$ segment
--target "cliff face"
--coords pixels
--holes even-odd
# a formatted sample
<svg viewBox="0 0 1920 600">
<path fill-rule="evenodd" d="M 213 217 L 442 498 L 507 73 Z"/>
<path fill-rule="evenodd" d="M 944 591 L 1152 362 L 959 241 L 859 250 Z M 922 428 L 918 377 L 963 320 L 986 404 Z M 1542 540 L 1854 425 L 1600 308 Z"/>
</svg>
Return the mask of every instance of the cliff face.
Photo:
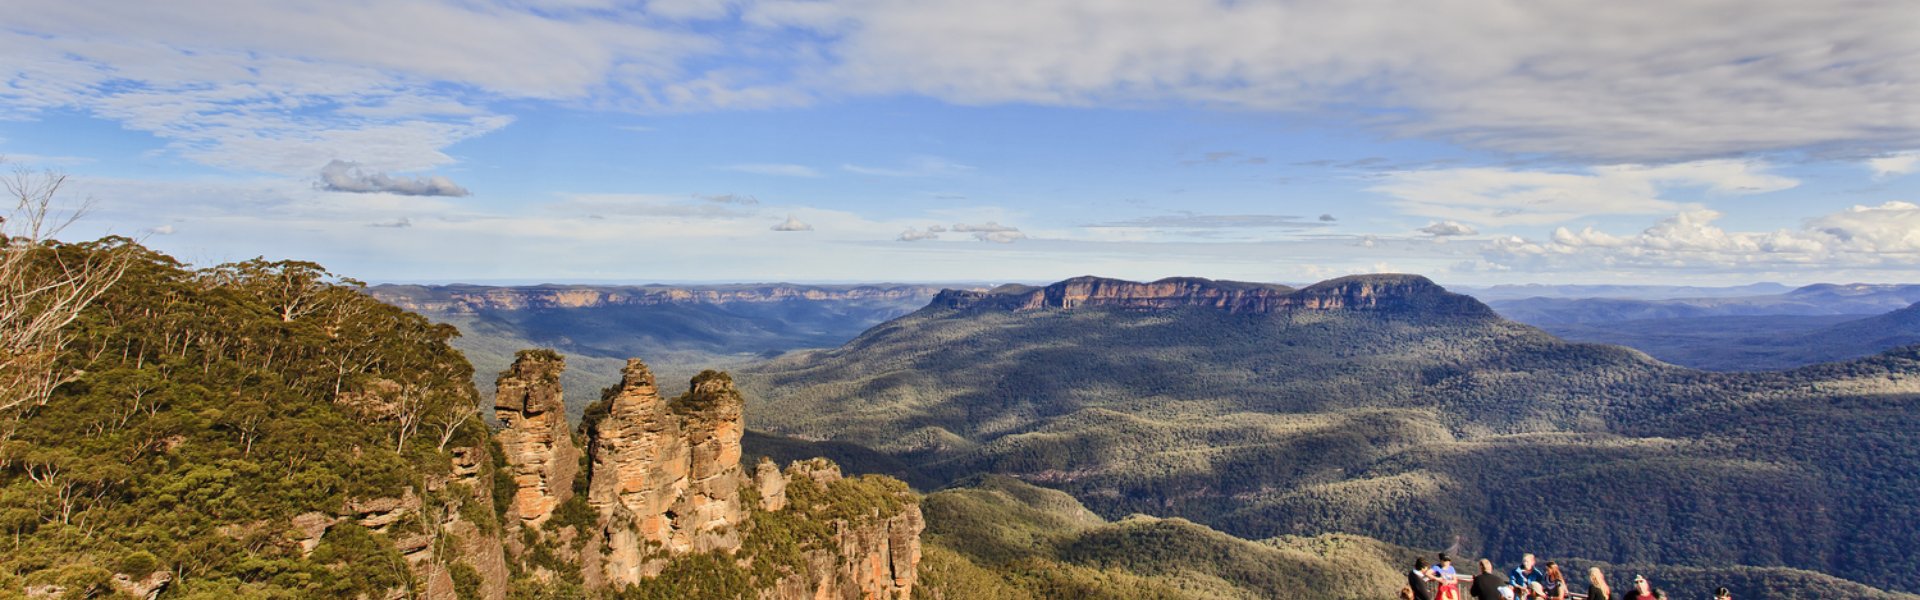
<svg viewBox="0 0 1920 600">
<path fill-rule="evenodd" d="M 1279 285 L 1186 278 L 1171 278 L 1145 283 L 1094 277 L 1073 278 L 1043 287 L 1005 286 L 988 291 L 944 290 L 931 302 L 934 307 L 964 310 L 995 310 L 1019 312 L 1053 309 L 1067 310 L 1098 307 L 1143 310 L 1161 310 L 1188 307 L 1214 308 L 1232 313 L 1263 314 L 1295 310 L 1334 311 L 1344 310 L 1365 311 L 1430 310 L 1453 314 L 1492 315 L 1492 311 L 1469 297 L 1453 294 L 1421 276 L 1384 274 L 1345 277 L 1320 283 L 1299 290 Z"/>
<path fill-rule="evenodd" d="M 560 379 L 566 364 L 557 354 L 545 351 L 520 352 L 511 367 L 500 375 L 496 383 L 495 415 L 505 427 L 497 436 L 517 487 L 507 510 L 508 517 L 518 519 L 527 526 L 536 528 L 547 520 L 556 508 L 571 497 L 573 480 L 578 469 L 579 451 L 573 444 L 567 420 Z"/>
<path fill-rule="evenodd" d="M 455 285 L 449 286 L 378 286 L 368 292 L 378 299 L 411 311 L 442 313 L 470 313 L 482 310 L 517 310 L 551 308 L 582 308 L 693 303 L 774 302 L 793 300 L 903 300 L 929 297 L 940 290 L 935 286 L 910 285 L 819 286 L 770 284 L 733 286 L 534 286 L 500 287 Z"/>
</svg>

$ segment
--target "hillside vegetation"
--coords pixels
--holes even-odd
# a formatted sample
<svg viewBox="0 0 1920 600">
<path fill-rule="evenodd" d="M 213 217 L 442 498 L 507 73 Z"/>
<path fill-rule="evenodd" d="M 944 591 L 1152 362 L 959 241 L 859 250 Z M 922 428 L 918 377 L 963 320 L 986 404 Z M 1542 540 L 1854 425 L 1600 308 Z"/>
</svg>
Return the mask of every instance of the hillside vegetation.
<svg viewBox="0 0 1920 600">
<path fill-rule="evenodd" d="M 1376 309 L 1296 310 L 1233 314 L 1205 308 L 1138 310 L 1093 307 L 1012 311 L 937 305 L 874 328 L 841 348 L 786 357 L 742 375 L 743 383 L 760 392 L 762 424 L 779 434 L 860 444 L 905 459 L 933 482 L 997 472 L 1064 490 L 1107 519 L 1138 513 L 1184 518 L 1250 539 L 1348 532 L 1414 548 L 1459 548 L 1509 559 L 1523 552 L 1634 565 L 1797 567 L 1896 589 L 1920 589 L 1920 456 L 1913 432 L 1920 429 L 1920 352 L 1909 349 L 1845 363 L 1777 373 L 1721 374 L 1675 368 L 1625 348 L 1569 343 L 1533 328 L 1500 319 L 1482 306 L 1408 276 L 1380 276 L 1341 283 L 1419 296 L 1381 301 Z"/>
<path fill-rule="evenodd" d="M 465 541 L 440 524 L 460 520 L 469 533 L 499 526 L 484 490 L 451 482 L 455 448 L 486 449 L 486 427 L 476 416 L 470 366 L 449 343 L 457 331 L 358 294 L 354 284 L 309 263 L 250 261 L 195 270 L 125 240 L 109 239 L 94 243 L 48 245 L 37 260 L 73 262 L 90 253 L 130 253 L 127 273 L 75 321 L 65 368 L 81 372 L 43 405 L 8 420 L 0 452 L 0 597 L 18 597 L 20 590 L 58 591 L 77 598 L 166 587 L 168 598 L 348 598 L 421 593 L 428 581 L 412 572 L 395 539 L 422 539 L 426 568 L 471 592 L 481 584 L 472 564 L 458 560 Z M 313 546 L 302 548 L 292 519 L 305 513 L 354 515 Z M 400 497 L 420 506 L 386 522 L 378 501 Z"/>
</svg>

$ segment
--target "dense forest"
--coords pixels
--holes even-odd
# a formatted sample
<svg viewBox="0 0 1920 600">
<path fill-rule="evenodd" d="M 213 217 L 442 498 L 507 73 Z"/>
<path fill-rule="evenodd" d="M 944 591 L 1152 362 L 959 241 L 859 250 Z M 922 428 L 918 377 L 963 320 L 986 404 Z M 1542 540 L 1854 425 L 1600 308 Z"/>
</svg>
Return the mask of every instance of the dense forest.
<svg viewBox="0 0 1920 600">
<path fill-rule="evenodd" d="M 1138 513 L 1187 518 L 1248 539 L 1344 532 L 1415 548 L 1449 548 L 1511 560 L 1521 552 L 1624 564 L 1805 569 L 1899 590 L 1920 590 L 1920 520 L 1910 499 L 1920 492 L 1920 457 L 1912 433 L 1920 430 L 1920 351 L 1905 349 L 1855 361 L 1776 373 L 1722 374 L 1672 367 L 1625 348 L 1570 343 L 1480 311 L 1317 310 L 1233 315 L 1209 309 L 981 311 L 935 307 L 877 327 L 843 347 L 785 358 L 741 375 L 768 409 L 764 425 L 773 433 L 868 446 L 917 466 L 934 485 L 982 473 L 1007 474 L 1068 492 L 1107 519 Z"/>
<path fill-rule="evenodd" d="M 124 239 L 11 247 L 10 252 L 31 253 L 31 268 L 57 274 L 76 265 L 114 264 L 116 278 L 64 327 L 63 347 L 50 371 L 66 381 L 45 397 L 6 412 L 0 447 L 0 598 L 30 590 L 60 590 L 74 598 L 168 587 L 168 598 L 374 597 L 421 586 L 393 540 L 412 537 L 457 588 L 474 588 L 478 577 L 456 557 L 460 544 L 440 526 L 453 511 L 481 530 L 499 524 L 485 498 L 452 477 L 456 449 L 486 449 L 487 428 L 476 416 L 470 366 L 448 343 L 458 332 L 359 293 L 357 283 L 305 262 L 252 260 L 195 270 Z M 342 522 L 314 546 L 303 548 L 289 524 L 302 514 L 354 514 L 359 510 L 370 518 Z M 402 498 L 421 506 L 396 522 L 380 522 L 374 502 Z"/>
</svg>

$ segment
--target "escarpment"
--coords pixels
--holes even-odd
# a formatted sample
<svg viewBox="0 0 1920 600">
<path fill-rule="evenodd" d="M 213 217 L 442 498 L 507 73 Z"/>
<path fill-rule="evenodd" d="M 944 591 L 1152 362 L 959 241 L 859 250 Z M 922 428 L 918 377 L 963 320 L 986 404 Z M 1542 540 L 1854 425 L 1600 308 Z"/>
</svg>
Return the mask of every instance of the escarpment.
<svg viewBox="0 0 1920 600">
<path fill-rule="evenodd" d="M 1344 277 L 1297 289 L 1281 285 L 1189 278 L 1170 278 L 1144 283 L 1088 276 L 1073 278 L 1042 287 L 1009 285 L 983 291 L 945 289 L 931 301 L 931 307 L 962 310 L 991 310 L 1017 312 L 1095 308 L 1150 310 L 1203 307 L 1244 314 L 1266 314 L 1290 311 L 1380 311 L 1491 317 L 1495 313 L 1471 297 L 1451 293 L 1426 278 L 1415 275 L 1378 274 Z"/>
<path fill-rule="evenodd" d="M 530 586 L 577 586 L 591 594 L 672 585 L 658 590 L 686 597 L 827 598 L 908 598 L 916 580 L 922 522 L 915 497 L 901 482 L 885 478 L 846 478 L 823 458 L 797 463 L 783 471 L 764 458 L 750 471 L 743 467 L 744 400 L 728 374 L 709 370 L 693 378 L 684 394 L 664 398 L 650 368 L 638 359 L 628 361 L 619 385 L 605 391 L 601 401 L 588 408 L 577 434 L 583 437 L 586 471 L 565 478 L 585 491 L 580 497 L 549 494 L 565 487 L 552 467 L 568 446 L 546 437 L 546 447 L 528 443 L 530 426 L 545 435 L 558 429 L 529 415 L 532 406 L 558 406 L 559 389 L 542 378 L 557 372 L 557 354 L 522 352 L 522 359 L 504 376 L 496 406 L 508 427 L 497 434 L 504 447 L 519 444 L 504 455 L 521 494 L 547 511 L 540 517 L 520 512 L 514 526 L 524 528 L 511 557 Z M 688 576 L 685 570 L 714 559 L 749 576 L 742 578 Z M 543 409 L 536 416 L 561 415 L 561 410 Z"/>
</svg>

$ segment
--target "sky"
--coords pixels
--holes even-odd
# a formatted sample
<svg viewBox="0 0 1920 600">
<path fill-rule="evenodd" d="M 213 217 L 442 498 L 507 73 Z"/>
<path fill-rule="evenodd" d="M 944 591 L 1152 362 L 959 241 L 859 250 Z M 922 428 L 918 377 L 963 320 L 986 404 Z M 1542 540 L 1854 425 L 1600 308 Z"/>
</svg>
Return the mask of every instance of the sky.
<svg viewBox="0 0 1920 600">
<path fill-rule="evenodd" d="M 1564 0 L 652 0 L 336 0 L 328 2 L 9 0 L 0 38 L 0 152 L 12 167 L 66 173 L 62 199 L 92 207 L 64 238 L 128 235 L 198 265 L 260 257 L 314 260 L 341 274 L 373 282 L 1047 281 L 1086 274 L 1138 279 L 1181 275 L 1298 283 L 1364 272 L 1416 272 L 1446 283 L 1643 283 L 1706 284 L 1920 281 L 1920 35 L 1920 7 L 1904 0 L 1599 2 Z"/>
</svg>

